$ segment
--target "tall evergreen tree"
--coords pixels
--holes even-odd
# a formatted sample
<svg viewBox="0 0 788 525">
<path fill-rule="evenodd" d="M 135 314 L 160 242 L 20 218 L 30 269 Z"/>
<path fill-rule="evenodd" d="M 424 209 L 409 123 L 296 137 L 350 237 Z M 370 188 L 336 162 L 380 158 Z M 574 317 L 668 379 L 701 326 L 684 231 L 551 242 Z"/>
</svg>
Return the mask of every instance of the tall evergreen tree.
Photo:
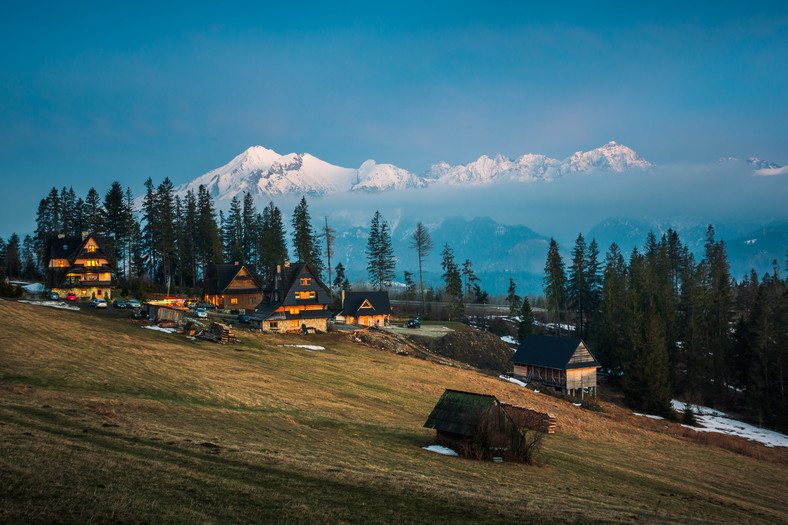
<svg viewBox="0 0 788 525">
<path fill-rule="evenodd" d="M 513 316 L 517 315 L 520 309 L 521 305 L 521 298 L 516 292 L 516 285 L 512 277 L 509 280 L 509 288 L 508 286 L 506 301 L 509 305 L 509 315 Z"/>
<path fill-rule="evenodd" d="M 258 224 L 256 220 L 258 214 L 256 208 L 253 196 L 248 192 L 244 192 L 243 203 L 241 227 L 242 234 L 241 245 L 243 256 L 243 260 L 247 263 L 255 263 L 257 258 L 256 249 L 256 240 L 260 233 L 258 230 Z"/>
<path fill-rule="evenodd" d="M 333 283 L 334 287 L 346 292 L 351 290 L 350 284 L 345 274 L 345 269 L 341 261 L 335 268 L 336 275 Z"/>
<path fill-rule="evenodd" d="M 563 260 L 560 254 L 557 242 L 551 238 L 544 271 L 543 283 L 548 313 L 550 313 L 553 321 L 558 327 L 557 331 L 560 333 L 563 316 L 567 300 L 565 267 Z"/>
<path fill-rule="evenodd" d="M 442 261 L 441 265 L 444 272 L 442 278 L 446 286 L 446 297 L 448 305 L 448 309 L 449 321 L 463 314 L 464 310 L 464 305 L 462 301 L 463 290 L 462 287 L 462 281 L 458 266 L 455 262 L 453 250 L 448 244 L 445 244 L 441 253 Z"/>
<path fill-rule="evenodd" d="M 432 240 L 428 230 L 422 222 L 418 222 L 415 231 L 411 237 L 409 246 L 417 251 L 419 267 L 419 277 L 420 293 L 422 305 L 422 312 L 425 312 L 425 300 L 422 268 L 424 259 L 430 254 L 433 248 Z"/>
<path fill-rule="evenodd" d="M 242 263 L 246 262 L 244 258 L 243 247 L 243 217 L 241 204 L 237 196 L 234 196 L 230 203 L 230 207 L 226 215 L 219 214 L 223 217 L 222 224 L 222 236 L 224 244 L 223 252 L 225 260 L 229 262 L 238 262 Z"/>
<path fill-rule="evenodd" d="M 394 270 L 395 264 L 395 260 L 393 255 L 392 244 L 387 222 L 382 216 L 379 211 L 376 211 L 372 219 L 365 253 L 368 261 L 367 268 L 370 280 L 373 286 L 378 290 L 382 290 L 389 287 L 395 276 Z"/>
<path fill-rule="evenodd" d="M 518 324 L 518 341 L 522 341 L 526 336 L 533 333 L 535 319 L 528 299 L 525 295 L 522 300 L 519 316 L 520 318 Z"/>
<path fill-rule="evenodd" d="M 295 251 L 295 255 L 299 261 L 307 263 L 314 267 L 318 273 L 322 273 L 323 265 L 321 258 L 321 250 L 317 237 L 313 232 L 310 216 L 306 199 L 304 196 L 295 208 L 291 222 L 293 229 L 293 246 Z"/>
<path fill-rule="evenodd" d="M 587 270 L 586 265 L 587 261 L 586 246 L 583 236 L 579 234 L 572 252 L 572 263 L 569 269 L 569 275 L 567 285 L 567 293 L 569 301 L 569 307 L 575 312 L 577 325 L 577 333 L 580 338 L 585 337 L 585 317 L 587 310 L 587 301 L 590 294 L 590 290 L 587 281 Z"/>
<path fill-rule="evenodd" d="M 84 203 L 83 212 L 85 231 L 97 234 L 104 234 L 103 215 L 104 215 L 99 194 L 94 188 L 90 188 Z M 68 219 L 64 219 L 63 223 L 70 219 L 73 210 L 68 215 Z M 76 234 L 80 232 L 72 232 Z"/>
<path fill-rule="evenodd" d="M 320 235 L 320 237 L 325 238 L 326 250 L 325 252 L 327 260 L 328 280 L 329 285 L 332 296 L 333 296 L 332 270 L 331 263 L 331 258 L 334 253 L 335 229 L 329 227 L 327 217 L 324 217 L 324 226 Z"/>
<path fill-rule="evenodd" d="M 257 250 L 259 254 L 259 269 L 264 279 L 268 282 L 273 278 L 277 265 L 282 264 L 288 259 L 286 236 L 283 223 L 281 211 L 271 201 L 268 206 L 264 208 L 260 218 L 260 233 Z"/>
<path fill-rule="evenodd" d="M 612 372 L 613 377 L 618 377 L 622 370 L 622 351 L 627 337 L 625 324 L 626 314 L 627 280 L 627 268 L 626 263 L 617 245 L 613 243 L 610 247 L 606 257 L 600 301 L 600 308 L 595 339 L 596 357 L 603 366 Z"/>
<path fill-rule="evenodd" d="M 19 236 L 14 232 L 9 238 L 6 244 L 4 261 L 5 265 L 5 274 L 8 279 L 20 279 L 22 270 L 21 253 L 21 249 Z"/>
<path fill-rule="evenodd" d="M 468 259 L 466 259 L 463 264 L 461 273 L 464 281 L 464 294 L 466 301 L 471 299 L 473 288 L 481 281 L 474 272 L 472 262 Z"/>
</svg>

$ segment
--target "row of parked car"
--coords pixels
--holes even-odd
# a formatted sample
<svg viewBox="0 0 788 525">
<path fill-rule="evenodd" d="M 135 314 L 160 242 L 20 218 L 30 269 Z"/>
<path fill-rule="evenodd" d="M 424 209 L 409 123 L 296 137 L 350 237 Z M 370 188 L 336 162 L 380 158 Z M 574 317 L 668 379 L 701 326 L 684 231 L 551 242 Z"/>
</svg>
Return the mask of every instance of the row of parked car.
<svg viewBox="0 0 788 525">
<path fill-rule="evenodd" d="M 113 308 L 122 309 L 130 308 L 131 309 L 137 309 L 141 308 L 140 302 L 135 299 L 124 300 L 122 299 L 117 299 L 112 302 Z M 93 298 L 88 305 L 93 308 L 105 308 L 109 306 L 109 304 L 104 298 Z M 68 302 L 75 302 L 79 299 L 76 294 L 70 292 L 65 296 L 64 300 Z M 50 291 L 47 295 L 47 299 L 56 301 L 60 300 L 60 295 L 56 292 Z"/>
</svg>

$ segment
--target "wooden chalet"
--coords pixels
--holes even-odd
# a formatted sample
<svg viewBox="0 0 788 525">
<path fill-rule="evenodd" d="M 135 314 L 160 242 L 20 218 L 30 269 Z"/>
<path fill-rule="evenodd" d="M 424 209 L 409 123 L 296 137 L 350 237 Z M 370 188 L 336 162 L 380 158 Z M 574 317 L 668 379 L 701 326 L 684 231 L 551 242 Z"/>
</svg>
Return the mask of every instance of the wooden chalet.
<svg viewBox="0 0 788 525">
<path fill-rule="evenodd" d="M 332 301 L 328 289 L 319 278 L 317 272 L 308 264 L 299 262 L 292 264 L 286 262 L 283 266 L 277 266 L 277 271 L 270 285 L 266 287 L 263 299 L 249 319 L 253 327 L 272 332 L 286 332 L 327 331 L 327 321 L 332 316 L 328 308 Z"/>
<path fill-rule="evenodd" d="M 204 281 L 203 301 L 222 309 L 241 310 L 254 310 L 264 297 L 264 284 L 252 266 L 237 263 L 231 264 L 211 264 L 206 267 Z"/>
<path fill-rule="evenodd" d="M 574 395 L 579 392 L 582 399 L 585 390 L 596 397 L 597 389 L 596 371 L 600 366 L 581 339 L 556 337 L 537 335 L 527 335 L 511 359 L 515 375 L 527 382 L 535 381 L 559 390 L 565 394 Z"/>
<path fill-rule="evenodd" d="M 344 294 L 343 307 L 336 316 L 338 321 L 348 324 L 355 324 L 365 326 L 388 326 L 392 312 L 390 304 L 388 293 L 384 291 L 378 291 L 376 292 L 348 292 Z"/>
<path fill-rule="evenodd" d="M 555 416 L 535 411 L 519 406 L 501 403 L 494 396 L 454 390 L 446 389 L 426 421 L 423 427 L 436 429 L 436 441 L 456 450 L 459 454 L 481 457 L 516 455 L 523 443 L 522 436 L 527 429 L 551 434 L 555 431 Z"/>
<path fill-rule="evenodd" d="M 73 293 L 80 299 L 102 298 L 111 301 L 111 291 L 117 284 L 113 240 L 83 231 L 82 236 L 68 236 L 61 234 L 49 239 L 45 255 L 46 277 L 46 284 L 48 288 L 62 296 Z"/>
</svg>

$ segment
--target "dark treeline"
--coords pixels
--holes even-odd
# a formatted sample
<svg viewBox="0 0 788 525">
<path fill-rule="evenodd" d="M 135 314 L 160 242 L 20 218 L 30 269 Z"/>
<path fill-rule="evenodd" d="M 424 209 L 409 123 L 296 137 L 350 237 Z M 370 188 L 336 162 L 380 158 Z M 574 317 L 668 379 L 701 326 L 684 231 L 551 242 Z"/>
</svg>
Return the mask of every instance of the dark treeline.
<svg viewBox="0 0 788 525">
<path fill-rule="evenodd" d="M 626 259 L 616 244 L 611 245 L 603 262 L 599 261 L 595 241 L 587 246 L 581 234 L 576 241 L 568 272 L 558 251 L 558 244 L 551 240 L 544 272 L 545 297 L 551 328 L 554 332 L 569 331 L 590 341 L 598 360 L 619 384 L 633 408 L 669 416 L 671 397 L 679 395 L 690 401 L 746 411 L 757 423 L 784 430 L 788 427 L 788 283 L 780 277 L 779 265 L 775 260 L 773 272 L 759 278 L 754 272 L 738 283 L 731 277 L 724 242 L 715 238 L 714 229 L 708 226 L 703 256 L 697 261 L 672 229 L 660 239 L 649 233 L 642 253 L 636 249 Z"/>
<path fill-rule="evenodd" d="M 7 242 L 0 240 L 0 256 L 5 274 L 12 278 L 41 279 L 43 272 L 48 242 L 55 235 L 77 236 L 85 231 L 111 238 L 114 242 L 119 277 L 127 282 L 144 281 L 152 284 L 194 289 L 200 286 L 206 266 L 211 263 L 236 262 L 254 265 L 265 280 L 271 279 L 278 263 L 288 260 L 286 232 L 281 211 L 272 202 L 258 213 L 251 194 L 245 193 L 243 199 L 233 198 L 228 213 L 217 213 L 210 193 L 201 185 L 196 193 L 190 190 L 182 197 L 174 194 L 172 182 L 167 177 L 157 187 L 150 178 L 146 182 L 140 210 L 136 212 L 134 198 L 129 188 L 124 192 L 119 182 L 114 182 L 102 198 L 94 188 L 90 189 L 85 199 L 78 198 L 72 188 L 53 189 L 39 202 L 34 236 L 27 235 L 22 243 L 14 233 Z M 306 201 L 303 197 L 293 214 L 292 224 L 294 254 L 299 260 L 312 263 L 319 271 L 323 269 L 319 239 L 313 231 Z"/>
</svg>

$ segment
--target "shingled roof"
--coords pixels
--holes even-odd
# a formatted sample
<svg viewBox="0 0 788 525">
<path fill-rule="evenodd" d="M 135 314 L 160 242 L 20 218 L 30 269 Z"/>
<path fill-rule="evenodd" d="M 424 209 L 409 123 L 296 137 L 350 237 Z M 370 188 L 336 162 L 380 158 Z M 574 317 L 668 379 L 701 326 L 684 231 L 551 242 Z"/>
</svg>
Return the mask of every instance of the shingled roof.
<svg viewBox="0 0 788 525">
<path fill-rule="evenodd" d="M 575 338 L 565 338 L 530 334 L 525 338 L 512 358 L 511 362 L 518 365 L 524 365 L 563 370 L 598 367 L 600 366 L 581 339 Z"/>
<path fill-rule="evenodd" d="M 230 264 L 211 264 L 206 268 L 205 285 L 205 293 L 209 295 L 214 295 L 223 293 L 243 268 L 247 270 L 258 288 L 248 289 L 237 289 L 232 291 L 239 292 L 256 291 L 263 288 L 263 284 L 254 267 L 250 265 Z"/>
<path fill-rule="evenodd" d="M 280 268 L 270 285 L 266 287 L 266 296 L 258 306 L 251 317 L 258 320 L 267 320 L 271 321 L 289 319 L 326 318 L 332 316 L 328 310 L 303 311 L 295 316 L 285 312 L 275 313 L 282 306 L 295 306 L 315 304 L 326 305 L 331 303 L 330 293 L 328 289 L 317 276 L 317 272 L 308 264 L 299 262 Z M 310 299 L 296 298 L 296 291 L 316 291 L 315 297 Z M 300 278 L 310 279 L 309 284 L 302 284 Z M 314 283 L 310 280 L 314 278 Z"/>
<path fill-rule="evenodd" d="M 359 316 L 388 315 L 393 313 L 390 305 L 388 292 L 381 291 L 375 292 L 347 292 L 343 304 L 342 315 L 358 317 Z"/>
<path fill-rule="evenodd" d="M 492 408 L 500 404 L 494 396 L 446 389 L 426 421 L 423 427 L 465 436 L 472 436 L 478 427 L 481 415 L 487 412 Z"/>
</svg>

